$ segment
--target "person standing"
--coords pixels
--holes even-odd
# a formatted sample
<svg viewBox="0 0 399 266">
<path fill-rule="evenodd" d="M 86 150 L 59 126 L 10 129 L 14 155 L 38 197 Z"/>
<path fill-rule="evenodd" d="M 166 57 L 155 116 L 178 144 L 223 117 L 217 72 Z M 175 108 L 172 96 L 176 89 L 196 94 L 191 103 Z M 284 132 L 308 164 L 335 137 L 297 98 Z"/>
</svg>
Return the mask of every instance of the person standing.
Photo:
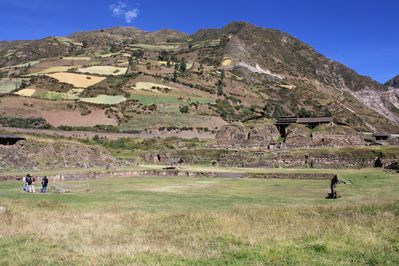
<svg viewBox="0 0 399 266">
<path fill-rule="evenodd" d="M 37 178 L 33 177 L 30 179 L 32 180 L 30 188 L 30 192 L 33 193 L 35 193 L 35 185 L 36 179 Z"/>
<path fill-rule="evenodd" d="M 27 187 L 26 188 L 26 192 L 32 192 L 32 177 L 29 173 L 26 178 Z"/>
<path fill-rule="evenodd" d="M 27 183 L 29 175 L 28 173 L 23 179 L 23 191 L 25 192 L 29 192 L 28 189 L 28 181 Z"/>
<path fill-rule="evenodd" d="M 46 193 L 47 190 L 48 180 L 47 176 L 45 176 L 42 178 L 41 185 L 42 183 L 41 193 Z"/>
</svg>

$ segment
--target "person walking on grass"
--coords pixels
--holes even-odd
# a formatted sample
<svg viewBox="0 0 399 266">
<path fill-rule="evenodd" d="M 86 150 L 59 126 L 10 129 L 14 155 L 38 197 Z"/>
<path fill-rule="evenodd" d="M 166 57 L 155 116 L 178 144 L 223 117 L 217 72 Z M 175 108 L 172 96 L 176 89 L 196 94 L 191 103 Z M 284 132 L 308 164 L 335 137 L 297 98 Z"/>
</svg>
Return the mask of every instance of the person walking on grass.
<svg viewBox="0 0 399 266">
<path fill-rule="evenodd" d="M 48 180 L 47 176 L 45 176 L 42 178 L 41 185 L 42 183 L 41 193 L 46 193 L 47 190 Z"/>
</svg>

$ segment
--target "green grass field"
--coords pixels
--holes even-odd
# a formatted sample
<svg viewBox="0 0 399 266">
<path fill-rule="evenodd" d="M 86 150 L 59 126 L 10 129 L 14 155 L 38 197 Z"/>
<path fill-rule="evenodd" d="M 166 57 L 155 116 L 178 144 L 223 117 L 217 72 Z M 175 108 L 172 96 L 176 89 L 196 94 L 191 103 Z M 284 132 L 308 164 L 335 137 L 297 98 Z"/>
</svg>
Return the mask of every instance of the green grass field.
<svg viewBox="0 0 399 266">
<path fill-rule="evenodd" d="M 122 102 L 126 101 L 126 98 L 123 96 L 101 95 L 97 95 L 96 97 L 86 98 L 80 98 L 80 101 L 89 103 L 100 104 L 105 104 L 109 105 L 118 104 Z"/>
<path fill-rule="evenodd" d="M 140 177 L 94 180 L 90 181 L 91 192 L 63 194 L 31 194 L 20 192 L 21 182 L 0 182 L 0 205 L 8 210 L 0 215 L 0 265 L 180 265 L 386 265 L 399 265 L 399 174 L 369 169 L 361 170 L 327 170 L 339 173 L 341 178 L 352 181 L 351 185 L 339 185 L 338 190 L 342 197 L 337 200 L 324 200 L 329 181 L 277 180 L 214 178 L 166 177 Z M 296 171 L 288 168 L 287 172 Z"/>
</svg>

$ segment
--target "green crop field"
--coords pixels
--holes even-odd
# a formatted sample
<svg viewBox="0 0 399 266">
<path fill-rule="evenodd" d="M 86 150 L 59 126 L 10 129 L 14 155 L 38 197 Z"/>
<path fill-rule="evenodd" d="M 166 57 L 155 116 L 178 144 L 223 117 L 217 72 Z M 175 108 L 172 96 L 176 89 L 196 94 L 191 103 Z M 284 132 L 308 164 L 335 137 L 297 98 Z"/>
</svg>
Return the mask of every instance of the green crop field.
<svg viewBox="0 0 399 266">
<path fill-rule="evenodd" d="M 338 190 L 342 197 L 337 200 L 324 199 L 329 181 L 210 178 L 168 177 L 139 177 L 91 180 L 89 192 L 62 194 L 30 194 L 21 192 L 21 182 L 0 182 L 0 205 L 7 209 L 0 214 L 0 265 L 210 265 L 399 265 L 399 175 L 377 170 L 360 170 L 338 170 L 342 179 L 350 180 L 352 184 L 338 185 Z M 296 170 L 283 170 L 291 173 Z"/>
<path fill-rule="evenodd" d="M 143 44 L 135 44 L 131 47 L 136 48 L 138 48 L 150 50 L 157 51 L 165 50 L 166 51 L 170 51 L 174 50 L 178 48 L 178 45 L 165 45 L 161 44 L 157 45 Z"/>
<path fill-rule="evenodd" d="M 0 95 L 3 94 L 7 94 L 17 89 L 21 84 L 24 79 L 19 78 L 3 78 L 1 79 L 0 80 Z M 24 80 L 28 81 L 28 79 L 26 79 Z"/>
<path fill-rule="evenodd" d="M 98 95 L 98 96 L 90 98 L 80 98 L 80 101 L 85 102 L 97 104 L 104 104 L 111 105 L 120 103 L 126 101 L 126 99 L 124 96 L 120 96 L 102 95 Z"/>
</svg>

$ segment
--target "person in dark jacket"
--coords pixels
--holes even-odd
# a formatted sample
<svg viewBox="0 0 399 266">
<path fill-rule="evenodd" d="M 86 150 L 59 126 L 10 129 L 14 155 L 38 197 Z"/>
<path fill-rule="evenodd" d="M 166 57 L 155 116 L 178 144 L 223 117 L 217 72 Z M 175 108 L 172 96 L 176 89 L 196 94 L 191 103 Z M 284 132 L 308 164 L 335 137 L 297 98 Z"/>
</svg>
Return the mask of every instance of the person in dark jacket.
<svg viewBox="0 0 399 266">
<path fill-rule="evenodd" d="M 45 176 L 42 178 L 41 185 L 42 183 L 41 193 L 46 193 L 47 190 L 48 180 L 47 176 Z"/>
<path fill-rule="evenodd" d="M 334 199 L 338 198 L 337 197 L 337 193 L 336 188 L 337 184 L 341 183 L 340 182 L 340 180 L 339 180 L 337 175 L 334 175 L 334 176 L 331 181 L 330 186 L 330 191 L 327 198 Z"/>
</svg>

